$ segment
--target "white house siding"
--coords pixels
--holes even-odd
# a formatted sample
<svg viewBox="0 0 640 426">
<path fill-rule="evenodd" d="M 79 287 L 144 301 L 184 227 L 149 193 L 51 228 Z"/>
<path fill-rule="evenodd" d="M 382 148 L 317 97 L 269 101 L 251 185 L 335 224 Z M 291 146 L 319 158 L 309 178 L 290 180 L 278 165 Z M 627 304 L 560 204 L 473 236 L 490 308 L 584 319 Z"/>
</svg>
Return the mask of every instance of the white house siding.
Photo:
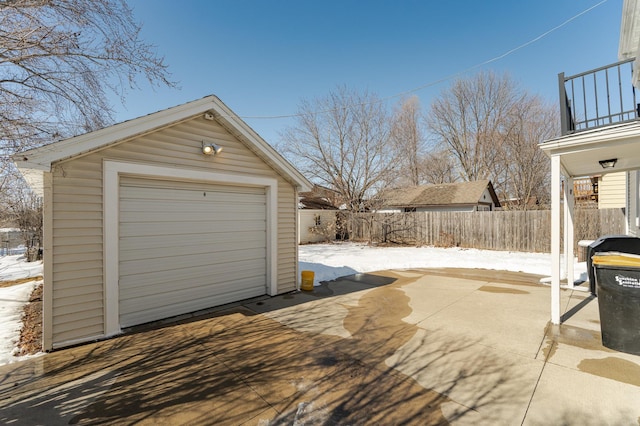
<svg viewBox="0 0 640 426">
<path fill-rule="evenodd" d="M 489 205 L 490 205 L 490 210 L 495 210 L 495 206 L 492 199 L 490 191 L 487 189 L 485 189 L 480 199 L 479 198 L 479 203 L 485 203 Z"/>
<path fill-rule="evenodd" d="M 627 189 L 626 191 L 627 177 L 626 172 L 618 172 L 604 175 L 599 179 L 598 192 L 598 205 L 600 209 L 611 208 L 624 208 L 626 205 Z"/>
<path fill-rule="evenodd" d="M 278 293 L 295 290 L 297 269 L 296 238 L 296 219 L 297 195 L 294 187 L 279 175 L 217 122 L 198 117 L 81 157 L 60 162 L 53 167 L 53 233 L 51 242 L 53 254 L 52 276 L 46 278 L 52 289 L 52 325 L 44 327 L 51 330 L 51 336 L 44 335 L 45 349 L 87 340 L 104 335 L 103 248 L 102 159 L 160 165 L 167 167 L 195 169 L 232 174 L 274 177 L 278 179 Z M 202 155 L 200 148 L 202 139 L 215 142 L 224 148 L 222 155 L 211 157 Z"/>
<path fill-rule="evenodd" d="M 319 217 L 321 226 L 327 225 L 331 231 L 333 229 L 333 237 L 335 237 L 336 214 L 336 210 L 308 209 L 302 209 L 298 211 L 299 218 L 298 222 L 299 228 L 299 243 L 303 244 L 310 243 L 321 242 L 326 240 L 326 236 L 311 232 L 310 228 L 316 226 L 316 217 Z"/>
</svg>

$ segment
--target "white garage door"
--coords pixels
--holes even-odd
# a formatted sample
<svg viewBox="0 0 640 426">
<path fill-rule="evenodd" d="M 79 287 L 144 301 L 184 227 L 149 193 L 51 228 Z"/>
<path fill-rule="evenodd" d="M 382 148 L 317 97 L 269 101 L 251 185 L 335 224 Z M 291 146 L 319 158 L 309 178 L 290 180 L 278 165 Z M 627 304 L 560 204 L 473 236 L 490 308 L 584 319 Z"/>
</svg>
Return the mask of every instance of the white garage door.
<svg viewBox="0 0 640 426">
<path fill-rule="evenodd" d="M 125 327 L 266 294 L 266 203 L 265 188 L 260 188 L 177 182 L 127 177 L 122 176 L 120 182 L 119 300 L 120 326 Z"/>
</svg>

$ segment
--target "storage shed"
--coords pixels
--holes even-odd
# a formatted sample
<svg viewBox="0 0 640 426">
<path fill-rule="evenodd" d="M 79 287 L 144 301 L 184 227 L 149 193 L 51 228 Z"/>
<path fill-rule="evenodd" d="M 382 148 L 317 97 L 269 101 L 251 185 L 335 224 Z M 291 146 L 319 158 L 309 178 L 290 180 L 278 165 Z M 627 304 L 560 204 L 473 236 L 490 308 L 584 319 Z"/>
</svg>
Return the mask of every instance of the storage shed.
<svg viewBox="0 0 640 426">
<path fill-rule="evenodd" d="M 204 98 L 109 127 L 18 154 L 13 158 L 30 185 L 44 196 L 44 250 L 43 347 L 48 350 L 119 334 L 123 328 L 266 294 L 272 295 L 295 290 L 297 285 L 297 216 L 298 192 L 310 190 L 310 184 L 296 169 L 215 96 Z"/>
</svg>

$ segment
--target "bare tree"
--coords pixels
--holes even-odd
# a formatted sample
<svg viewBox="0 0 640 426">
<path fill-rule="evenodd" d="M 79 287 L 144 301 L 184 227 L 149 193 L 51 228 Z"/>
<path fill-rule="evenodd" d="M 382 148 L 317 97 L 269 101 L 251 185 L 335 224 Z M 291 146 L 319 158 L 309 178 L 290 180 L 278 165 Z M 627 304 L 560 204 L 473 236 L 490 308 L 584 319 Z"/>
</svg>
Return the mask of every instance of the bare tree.
<svg viewBox="0 0 640 426">
<path fill-rule="evenodd" d="M 421 106 L 417 96 L 413 96 L 409 98 L 401 100 L 394 113 L 392 119 L 390 138 L 395 148 L 400 156 L 400 166 L 398 174 L 398 184 L 403 185 L 419 185 L 422 179 L 420 173 L 421 169 L 420 164 L 424 149 L 424 139 L 422 127 Z"/>
<path fill-rule="evenodd" d="M 43 225 L 42 218 L 42 199 L 34 194 L 30 191 L 20 191 L 19 196 L 15 197 L 13 202 L 10 207 L 13 217 L 13 221 L 21 231 L 23 242 L 27 250 L 27 261 L 33 261 L 39 258 L 39 250 L 42 246 Z"/>
<path fill-rule="evenodd" d="M 537 146 L 543 141 L 558 135 L 559 130 L 558 115 L 555 108 L 545 103 L 541 98 L 534 96 L 528 96 L 520 102 L 514 104 L 507 118 L 509 131 L 503 145 L 503 159 L 508 180 L 507 190 L 512 199 L 511 208 L 528 209 L 538 204 L 546 204 L 549 199 L 549 192 L 550 160 Z"/>
<path fill-rule="evenodd" d="M 285 153 L 296 165 L 316 182 L 337 191 L 350 211 L 357 211 L 368 208 L 377 193 L 394 177 L 392 172 L 397 166 L 397 153 L 388 146 L 389 130 L 389 117 L 384 105 L 376 95 L 368 92 L 359 92 L 340 87 L 323 97 L 311 101 L 303 100 L 298 109 L 297 123 L 284 131 L 282 137 Z"/>
<path fill-rule="evenodd" d="M 109 90 L 123 98 L 128 89 L 137 87 L 138 76 L 142 76 L 153 84 L 174 85 L 169 79 L 163 59 L 155 54 L 152 46 L 141 41 L 139 35 L 141 27 L 134 21 L 132 12 L 125 0 L 6 0 L 0 2 L 0 148 L 3 155 L 8 155 L 18 150 L 44 144 L 54 140 L 103 127 L 112 121 L 112 110 L 105 96 Z"/>
<path fill-rule="evenodd" d="M 507 76 L 499 77 L 492 73 L 481 73 L 469 79 L 457 81 L 434 101 L 427 120 L 428 125 L 439 146 L 447 151 L 455 163 L 455 168 L 462 180 L 491 179 L 500 198 L 512 200 L 511 206 L 524 209 L 532 207 L 532 201 L 543 202 L 547 199 L 549 161 L 538 147 L 539 143 L 554 136 L 557 130 L 557 115 L 554 109 L 544 103 L 539 97 L 533 96 L 521 89 Z M 446 155 L 442 153 L 437 156 L 445 161 Z"/>
<path fill-rule="evenodd" d="M 430 184 L 452 183 L 456 181 L 456 174 L 454 161 L 448 150 L 434 150 L 426 154 L 422 159 L 420 166 L 420 173 L 424 182 Z"/>
<path fill-rule="evenodd" d="M 125 0 L 0 0 L 0 174 L 2 182 L 0 189 L 0 204 L 12 207 L 2 212 L 5 217 L 11 217 L 28 237 L 28 244 L 39 244 L 41 233 L 39 201 L 32 195 L 24 192 L 25 184 L 18 178 L 10 156 L 16 152 L 103 127 L 112 122 L 113 111 L 107 100 L 107 93 L 115 92 L 123 101 L 128 89 L 138 88 L 138 78 L 142 77 L 152 84 L 175 86 L 169 79 L 166 66 L 162 58 L 156 55 L 152 46 L 141 41 L 139 36 L 141 27 L 134 19 L 132 12 Z"/>
<path fill-rule="evenodd" d="M 434 100 L 427 121 L 429 129 L 442 145 L 447 148 L 456 161 L 456 167 L 461 179 L 468 181 L 483 179 L 492 179 L 495 187 L 500 188 L 503 183 L 503 164 L 495 161 L 501 150 L 505 134 L 505 118 L 513 105 L 520 97 L 517 86 L 506 76 L 500 77 L 490 72 L 483 72 L 469 79 L 456 81 L 451 87 Z"/>
</svg>

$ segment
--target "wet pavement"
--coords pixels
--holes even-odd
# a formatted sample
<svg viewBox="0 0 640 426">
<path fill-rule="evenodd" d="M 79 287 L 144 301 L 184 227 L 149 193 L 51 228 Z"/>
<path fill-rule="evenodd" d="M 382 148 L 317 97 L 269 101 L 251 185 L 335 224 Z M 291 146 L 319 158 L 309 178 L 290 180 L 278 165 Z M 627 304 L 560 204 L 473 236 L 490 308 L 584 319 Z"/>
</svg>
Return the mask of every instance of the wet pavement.
<svg viewBox="0 0 640 426">
<path fill-rule="evenodd" d="M 640 357 L 606 349 L 601 345 L 597 300 L 580 291 L 562 291 L 566 321 L 560 328 L 548 325 L 550 288 L 538 284 L 539 277 L 525 274 L 482 270 L 443 269 L 439 270 L 400 270 L 350 276 L 315 288 L 313 292 L 302 292 L 270 298 L 261 298 L 183 318 L 180 322 L 166 322 L 138 328 L 114 339 L 61 350 L 19 363 L 0 366 L 0 424 L 226 424 L 230 425 L 431 424 L 582 424 L 638 424 L 640 419 Z"/>
</svg>

